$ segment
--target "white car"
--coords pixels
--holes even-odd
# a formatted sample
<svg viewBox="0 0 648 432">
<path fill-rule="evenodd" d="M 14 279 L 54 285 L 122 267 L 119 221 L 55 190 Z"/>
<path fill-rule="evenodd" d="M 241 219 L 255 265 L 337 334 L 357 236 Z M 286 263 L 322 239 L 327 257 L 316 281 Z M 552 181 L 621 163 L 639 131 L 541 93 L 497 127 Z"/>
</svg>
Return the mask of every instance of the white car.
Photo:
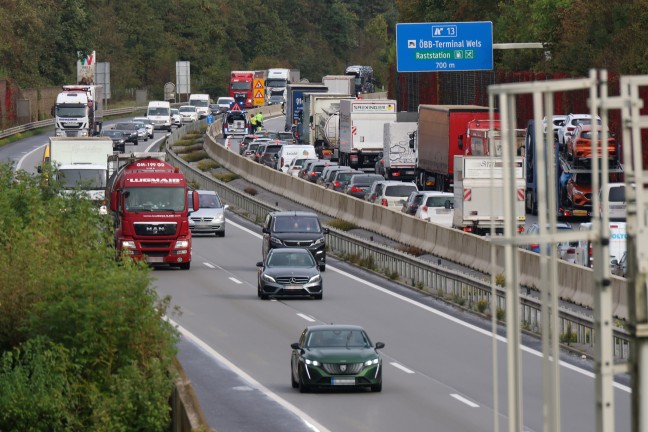
<svg viewBox="0 0 648 432">
<path fill-rule="evenodd" d="M 418 190 L 415 184 L 406 182 L 385 180 L 373 183 L 371 190 L 367 193 L 366 198 L 367 201 L 383 206 L 398 210 L 399 211 L 403 204 L 408 198 L 412 192 Z"/>
<path fill-rule="evenodd" d="M 591 114 L 568 114 L 565 119 L 561 127 L 557 129 L 558 135 L 558 142 L 561 150 L 563 149 L 566 143 L 567 136 L 567 132 L 573 132 L 578 124 L 591 124 Z M 597 115 L 597 121 L 600 126 L 601 123 L 601 119 Z"/>
<path fill-rule="evenodd" d="M 176 108 L 172 108 L 171 110 L 172 124 L 178 127 L 183 125 L 182 124 L 182 117 L 179 112 L 180 111 Z"/>
<path fill-rule="evenodd" d="M 552 119 L 553 127 L 552 125 L 553 131 L 553 136 L 554 142 L 558 142 L 559 139 L 558 130 L 561 129 L 567 117 L 566 115 L 554 115 Z M 543 120 L 543 133 L 546 133 L 547 121 L 546 116 Z"/>
<path fill-rule="evenodd" d="M 318 159 L 302 158 L 296 158 L 292 160 L 292 161 L 285 172 L 290 175 L 294 177 L 299 177 L 299 173 L 302 168 L 303 168 L 305 163 L 309 161 L 315 161 Z"/>
<path fill-rule="evenodd" d="M 149 139 L 150 138 L 154 138 L 154 126 L 151 120 L 146 117 L 135 117 L 134 116 L 133 121 L 139 123 L 143 123 L 144 126 L 148 134 Z"/>
<path fill-rule="evenodd" d="M 454 195 L 453 193 L 437 191 L 428 191 L 423 193 L 424 194 L 423 199 L 418 207 L 414 216 L 417 218 L 440 225 L 448 227 L 452 227 L 453 219 Z"/>
<path fill-rule="evenodd" d="M 182 118 L 182 122 L 185 123 L 194 122 L 198 120 L 198 113 L 196 107 L 191 105 L 184 105 L 179 107 L 179 112 Z"/>
</svg>

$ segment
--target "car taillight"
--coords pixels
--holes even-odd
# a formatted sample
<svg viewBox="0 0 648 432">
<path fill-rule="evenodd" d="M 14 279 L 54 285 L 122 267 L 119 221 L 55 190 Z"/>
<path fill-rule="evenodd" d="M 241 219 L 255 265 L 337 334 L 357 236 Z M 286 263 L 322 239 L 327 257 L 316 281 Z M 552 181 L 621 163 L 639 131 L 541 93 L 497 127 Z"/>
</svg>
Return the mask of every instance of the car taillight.
<svg viewBox="0 0 648 432">
<path fill-rule="evenodd" d="M 355 192 L 357 193 L 362 192 L 362 189 L 358 187 L 354 186 L 353 185 L 350 189 L 351 192 Z"/>
<path fill-rule="evenodd" d="M 392 172 L 392 176 L 394 177 L 398 177 L 400 176 L 400 172 L 396 171 L 394 172 Z"/>
<path fill-rule="evenodd" d="M 312 171 L 308 174 L 311 176 L 315 176 L 317 173 L 318 172 Z"/>
<path fill-rule="evenodd" d="M 532 249 L 539 249 L 539 244 L 531 244 L 530 247 Z"/>
<path fill-rule="evenodd" d="M 388 206 L 388 202 L 386 198 L 382 198 L 381 201 L 381 205 L 384 206 Z"/>
<path fill-rule="evenodd" d="M 426 212 L 428 211 L 428 207 L 426 206 L 422 206 L 422 210 Z"/>
<path fill-rule="evenodd" d="M 340 187 L 340 183 L 339 181 L 335 181 L 334 183 L 334 187 L 338 188 Z"/>
</svg>

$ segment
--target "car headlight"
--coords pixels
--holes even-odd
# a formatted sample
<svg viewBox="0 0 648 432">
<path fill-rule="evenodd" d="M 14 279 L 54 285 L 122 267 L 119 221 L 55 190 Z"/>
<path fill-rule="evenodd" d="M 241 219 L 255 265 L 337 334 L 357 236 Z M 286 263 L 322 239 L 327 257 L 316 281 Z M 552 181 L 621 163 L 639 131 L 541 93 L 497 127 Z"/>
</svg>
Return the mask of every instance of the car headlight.
<svg viewBox="0 0 648 432">
<path fill-rule="evenodd" d="M 122 249 L 135 249 L 136 247 L 135 242 L 131 240 L 129 241 L 126 240 L 122 241 Z"/>
<path fill-rule="evenodd" d="M 277 283 L 276 282 L 276 281 L 273 277 L 268 275 L 264 273 L 263 275 L 262 273 L 262 279 L 267 282 Z"/>
<path fill-rule="evenodd" d="M 189 241 L 187 240 L 178 240 L 180 241 L 176 241 L 174 248 L 177 249 L 189 248 Z"/>
<path fill-rule="evenodd" d="M 271 239 L 271 243 L 278 245 L 283 245 L 283 243 L 280 239 L 272 237 Z"/>
<path fill-rule="evenodd" d="M 309 280 L 309 283 L 313 283 L 318 282 L 321 280 L 321 275 L 317 274 L 319 275 L 312 276 Z"/>
<path fill-rule="evenodd" d="M 224 215 L 220 215 L 216 217 L 215 220 L 217 223 L 221 223 L 224 222 Z"/>
<path fill-rule="evenodd" d="M 325 238 L 323 237 L 320 238 L 314 241 L 313 245 L 316 246 L 324 243 L 325 242 Z"/>
<path fill-rule="evenodd" d="M 364 366 L 368 366 L 366 367 L 373 365 L 377 365 L 379 363 L 379 359 L 378 358 L 374 358 L 376 359 L 368 360 L 364 363 Z"/>
<path fill-rule="evenodd" d="M 318 366 L 321 364 L 316 360 L 305 359 L 305 363 L 308 365 Z"/>
</svg>

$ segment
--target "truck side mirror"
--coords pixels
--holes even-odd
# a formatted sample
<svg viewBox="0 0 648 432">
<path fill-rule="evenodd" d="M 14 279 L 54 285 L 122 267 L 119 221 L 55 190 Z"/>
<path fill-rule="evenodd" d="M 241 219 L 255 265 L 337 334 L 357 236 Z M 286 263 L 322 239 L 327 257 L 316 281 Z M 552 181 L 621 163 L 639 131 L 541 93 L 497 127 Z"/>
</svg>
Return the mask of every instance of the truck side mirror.
<svg viewBox="0 0 648 432">
<path fill-rule="evenodd" d="M 409 145 L 410 149 L 414 149 L 415 145 L 414 144 L 415 137 L 415 133 L 410 133 L 409 136 Z"/>
<path fill-rule="evenodd" d="M 116 191 L 112 192 L 111 191 L 110 200 L 110 209 L 112 212 L 116 212 L 118 207 L 119 193 Z M 126 194 L 125 197 L 127 196 Z"/>
<path fill-rule="evenodd" d="M 193 199 L 193 211 L 195 211 L 199 210 L 199 195 L 197 191 L 193 191 L 192 193 Z"/>
<path fill-rule="evenodd" d="M 462 134 L 458 136 L 458 147 L 461 151 L 463 148 L 463 134 Z"/>
</svg>

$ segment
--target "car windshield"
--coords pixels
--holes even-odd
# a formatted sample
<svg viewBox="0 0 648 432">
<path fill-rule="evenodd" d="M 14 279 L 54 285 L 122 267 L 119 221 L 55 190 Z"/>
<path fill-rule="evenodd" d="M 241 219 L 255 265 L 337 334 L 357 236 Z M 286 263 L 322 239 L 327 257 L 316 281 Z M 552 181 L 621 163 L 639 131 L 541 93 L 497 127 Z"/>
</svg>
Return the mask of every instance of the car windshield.
<svg viewBox="0 0 648 432">
<path fill-rule="evenodd" d="M 274 225 L 274 232 L 321 232 L 319 221 L 316 216 L 299 216 L 280 216 L 275 219 Z"/>
<path fill-rule="evenodd" d="M 151 212 L 154 211 L 184 211 L 186 202 L 186 195 L 184 187 L 135 187 L 131 188 L 126 188 L 123 194 L 125 198 L 125 211 L 131 211 Z"/>
<path fill-rule="evenodd" d="M 609 196 L 608 200 L 611 202 L 624 202 L 626 201 L 625 194 L 625 186 L 621 186 L 619 187 L 614 187 L 610 188 L 609 192 Z"/>
<path fill-rule="evenodd" d="M 309 333 L 306 343 L 307 348 L 369 348 L 371 344 L 365 333 L 360 330 L 352 329 L 347 330 L 341 329 L 343 330 L 334 329 L 336 330 L 320 330 Z"/>
<path fill-rule="evenodd" d="M 303 267 L 307 268 L 316 266 L 314 260 L 309 252 L 302 253 L 288 252 L 278 250 L 269 257 L 267 266 L 272 267 Z"/>
<path fill-rule="evenodd" d="M 191 113 L 196 112 L 196 108 L 192 106 L 183 106 L 179 108 L 179 111 L 182 113 Z"/>
<path fill-rule="evenodd" d="M 425 205 L 428 207 L 445 207 L 448 200 L 451 205 L 453 204 L 453 197 L 445 196 L 432 196 L 427 198 Z"/>
<path fill-rule="evenodd" d="M 393 185 L 391 186 L 387 186 L 385 190 L 385 196 L 402 197 L 408 197 L 411 192 L 416 190 L 416 185 Z"/>
<path fill-rule="evenodd" d="M 101 136 L 107 136 L 112 138 L 119 137 L 123 137 L 123 132 L 115 130 L 104 130 L 101 132 Z"/>
<path fill-rule="evenodd" d="M 199 208 L 221 208 L 222 206 L 218 196 L 214 194 L 199 194 Z"/>
<path fill-rule="evenodd" d="M 157 116 L 168 116 L 170 111 L 170 109 L 169 108 L 161 107 L 152 107 L 148 109 L 148 115 Z"/>
<path fill-rule="evenodd" d="M 342 182 L 350 181 L 349 180 L 350 178 L 357 174 L 358 173 L 352 172 L 342 171 L 344 172 L 341 172 L 337 173 L 336 180 Z"/>
<path fill-rule="evenodd" d="M 292 132 L 278 132 L 278 135 L 279 139 L 284 140 L 292 140 L 293 138 Z"/>
<path fill-rule="evenodd" d="M 235 99 L 231 98 L 220 98 L 217 100 L 217 104 L 220 105 L 229 105 L 233 103 Z"/>
<path fill-rule="evenodd" d="M 128 130 L 133 130 L 138 129 L 138 126 L 136 124 L 132 123 L 118 123 L 115 127 L 115 129 Z"/>
<path fill-rule="evenodd" d="M 240 112 L 234 112 L 229 114 L 227 119 L 228 123 L 232 123 L 231 122 L 236 120 L 237 121 L 241 120 L 245 121 L 246 119 L 245 114 Z"/>
</svg>

